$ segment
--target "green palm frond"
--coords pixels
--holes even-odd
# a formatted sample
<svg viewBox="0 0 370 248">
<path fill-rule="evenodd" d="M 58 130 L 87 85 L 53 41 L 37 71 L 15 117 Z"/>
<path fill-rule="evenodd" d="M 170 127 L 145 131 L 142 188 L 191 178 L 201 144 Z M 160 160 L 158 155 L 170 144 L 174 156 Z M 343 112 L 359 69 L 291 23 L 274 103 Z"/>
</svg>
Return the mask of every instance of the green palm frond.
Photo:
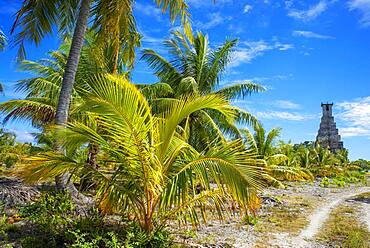
<svg viewBox="0 0 370 248">
<path fill-rule="evenodd" d="M 166 59 L 161 56 L 154 51 L 150 49 L 145 49 L 141 58 L 147 62 L 149 66 L 150 67 L 154 70 L 154 74 L 159 78 L 161 82 L 169 84 L 173 88 L 175 83 L 180 81 L 182 77 L 181 73 L 179 72 L 177 68 L 173 66 L 170 62 L 166 61 Z"/>
<path fill-rule="evenodd" d="M 220 77 L 224 72 L 228 64 L 231 62 L 232 54 L 237 44 L 238 39 L 233 39 L 235 40 L 226 40 L 224 44 L 220 47 L 210 52 L 210 57 L 209 61 L 210 63 L 207 80 L 214 83 L 213 87 L 219 84 L 221 79 Z"/>
<path fill-rule="evenodd" d="M 24 0 L 22 6 L 17 12 L 15 21 L 12 28 L 11 33 L 14 33 L 17 27 L 21 27 L 21 31 L 16 34 L 14 41 L 17 46 L 19 44 L 18 59 L 22 61 L 25 57 L 25 51 L 24 44 L 29 41 L 38 45 L 44 37 L 52 32 L 55 25 L 59 26 L 59 29 L 66 32 L 71 30 L 76 15 L 75 11 L 79 3 L 79 0 L 70 0 L 66 1 L 54 0 L 43 1 L 33 0 Z M 66 10 L 63 12 L 59 10 Z"/>
<path fill-rule="evenodd" d="M 273 166 L 268 168 L 271 172 L 271 175 L 275 178 L 279 180 L 286 180 L 290 181 L 297 180 L 308 180 L 312 181 L 314 178 L 312 174 L 309 170 L 298 167 L 286 166 Z"/>
<path fill-rule="evenodd" d="M 91 90 L 83 94 L 84 101 L 80 108 L 82 112 L 88 111 L 95 116 L 99 130 L 92 126 L 76 121 L 72 122 L 65 128 L 56 129 L 56 132 L 63 146 L 71 150 L 89 143 L 97 144 L 104 155 L 99 162 L 101 166 L 95 169 L 81 161 L 56 153 L 47 153 L 31 158 L 31 164 L 20 173 L 29 180 L 47 180 L 47 178 L 66 171 L 81 177 L 87 174 L 96 182 L 97 197 L 103 211 L 119 211 L 125 214 L 133 214 L 144 229 L 150 232 L 154 223 L 146 221 L 155 218 L 164 222 L 168 216 L 187 214 L 196 225 L 200 217 L 195 213 L 206 206 L 221 210 L 226 199 L 233 199 L 244 210 L 255 211 L 259 203 L 257 193 L 263 184 L 261 180 L 261 170 L 264 161 L 256 159 L 257 154 L 246 149 L 241 140 L 226 142 L 224 138 L 214 141 L 202 152 L 198 152 L 187 142 L 189 131 L 189 119 L 196 114 L 205 113 L 209 110 L 216 111 L 231 119 L 236 116 L 227 101 L 218 95 L 194 96 L 183 97 L 167 105 L 166 110 L 160 114 L 153 114 L 148 102 L 136 85 L 130 83 L 123 77 L 102 74 L 89 77 L 87 81 Z M 197 185 L 201 185 L 204 191 L 196 192 Z M 210 126 L 212 119 L 208 115 Z"/>
<path fill-rule="evenodd" d="M 0 108 L 1 112 L 5 114 L 3 121 L 5 123 L 9 121 L 22 120 L 30 120 L 34 126 L 41 127 L 39 126 L 50 124 L 54 120 L 55 116 L 55 109 L 56 103 L 49 100 L 49 98 L 28 98 L 23 100 L 11 100 L 0 104 Z"/>
<path fill-rule="evenodd" d="M 274 144 L 274 141 L 280 136 L 281 132 L 281 128 L 272 128 L 268 134 L 267 134 L 264 147 L 264 154 L 268 155 L 271 151 Z"/>
<path fill-rule="evenodd" d="M 244 143 L 248 144 L 248 146 L 249 148 L 257 153 L 258 153 L 258 149 L 257 144 L 255 140 L 253 135 L 248 128 L 243 128 L 245 129 L 241 129 L 241 132 L 244 137 Z"/>
<path fill-rule="evenodd" d="M 236 122 L 241 125 L 248 125 L 252 126 L 257 125 L 255 124 L 259 122 L 258 121 L 256 117 L 250 113 L 239 108 L 235 107 L 233 107 L 235 112 L 236 112 L 237 117 L 236 118 Z"/>
<path fill-rule="evenodd" d="M 170 39 L 164 42 L 165 47 L 168 49 L 170 57 L 168 60 L 152 50 L 148 49 L 144 50 L 142 57 L 154 71 L 160 82 L 170 85 L 173 91 L 173 94 L 166 96 L 167 99 L 171 97 L 179 99 L 189 94 L 196 95 L 205 96 L 209 94 L 217 94 L 222 96 L 229 100 L 242 97 L 242 98 L 255 92 L 259 92 L 265 89 L 260 85 L 248 82 L 219 89 L 219 84 L 223 74 L 227 66 L 231 61 L 231 57 L 233 50 L 237 44 L 237 40 L 228 40 L 220 46 L 214 49 L 210 47 L 208 36 L 200 32 L 196 33 L 192 42 L 182 32 L 174 31 Z M 215 138 L 209 135 L 218 135 L 219 130 L 232 138 L 241 138 L 241 133 L 236 125 L 252 124 L 257 123 L 257 119 L 251 114 L 234 106 L 233 108 L 235 118 L 231 120 L 223 116 L 218 112 L 207 110 L 207 117 L 204 118 L 199 115 L 195 115 L 190 118 L 191 133 L 197 134 L 196 136 L 191 135 L 189 142 L 195 147 L 200 148 L 205 141 Z M 204 126 L 209 127 L 210 121 L 209 116 L 218 127 L 212 131 L 196 130 L 201 128 L 200 120 L 205 120 Z M 150 98 L 155 114 L 157 110 L 162 111 L 164 110 L 157 105 L 162 100 Z"/>
<path fill-rule="evenodd" d="M 288 160 L 288 157 L 286 155 L 282 154 L 276 154 L 272 155 L 266 158 L 266 162 L 270 165 L 279 165 Z"/>
<path fill-rule="evenodd" d="M 1 29 L 0 30 L 0 51 L 3 51 L 7 44 L 7 39 L 5 35 Z"/>
<path fill-rule="evenodd" d="M 174 92 L 172 88 L 169 84 L 159 82 L 157 83 L 156 83 L 148 85 L 140 85 L 136 84 L 136 85 L 141 91 L 144 96 L 148 99 L 155 99 L 170 96 L 174 94 Z"/>
<path fill-rule="evenodd" d="M 265 87 L 262 86 L 258 84 L 249 82 L 245 82 L 247 83 L 233 85 L 223 88 L 215 92 L 223 95 L 229 99 L 243 98 L 252 94 L 253 93 L 265 92 Z"/>
</svg>

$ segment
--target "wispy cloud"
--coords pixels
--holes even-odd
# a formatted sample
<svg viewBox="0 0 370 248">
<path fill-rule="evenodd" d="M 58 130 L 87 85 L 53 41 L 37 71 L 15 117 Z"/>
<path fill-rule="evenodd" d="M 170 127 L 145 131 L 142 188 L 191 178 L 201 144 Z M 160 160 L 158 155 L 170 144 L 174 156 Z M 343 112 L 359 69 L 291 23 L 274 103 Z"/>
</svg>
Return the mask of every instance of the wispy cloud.
<svg viewBox="0 0 370 248">
<path fill-rule="evenodd" d="M 254 77 L 248 78 L 240 79 L 229 81 L 224 81 L 220 83 L 220 86 L 224 87 L 236 84 L 239 84 L 243 83 L 248 82 L 258 83 L 262 85 L 268 90 L 273 89 L 273 87 L 269 85 L 264 84 L 264 82 L 265 82 L 269 83 L 273 81 L 277 81 L 290 80 L 294 78 L 293 74 L 288 74 L 290 75 L 279 75 Z"/>
<path fill-rule="evenodd" d="M 262 111 L 256 113 L 257 117 L 259 117 L 263 119 L 279 119 L 291 121 L 301 121 L 316 118 L 312 115 L 307 115 L 294 112 L 295 113 L 283 111 Z"/>
<path fill-rule="evenodd" d="M 158 21 L 160 21 L 162 16 L 162 11 L 158 8 L 151 4 L 142 4 L 137 1 L 134 6 L 134 11 L 136 11 L 142 14 L 142 15 L 149 16 L 157 20 Z"/>
<path fill-rule="evenodd" d="M 282 75 L 264 76 L 259 76 L 246 79 L 246 81 L 259 82 L 276 81 L 289 80 L 293 79 L 293 74 L 288 74 L 290 75 Z"/>
<path fill-rule="evenodd" d="M 360 20 L 360 24 L 364 27 L 370 27 L 370 1 L 368 0 L 350 0 L 348 3 L 349 9 L 352 11 L 358 11 L 360 12 L 362 16 Z"/>
<path fill-rule="evenodd" d="M 224 16 L 219 12 L 215 12 L 207 15 L 208 21 L 204 22 L 198 21 L 195 25 L 201 29 L 210 29 L 215 27 L 228 21 L 232 20 L 232 17 L 230 16 Z"/>
<path fill-rule="evenodd" d="M 292 35 L 298 37 L 312 38 L 321 39 L 334 39 L 334 37 L 326 35 L 322 35 L 322 34 L 315 33 L 311 31 L 310 31 L 297 30 L 292 32 Z"/>
<path fill-rule="evenodd" d="M 340 133 L 342 137 L 348 137 L 365 136 L 370 136 L 370 130 L 366 129 L 367 128 L 357 127 L 343 127 L 345 128 L 340 128 Z"/>
<path fill-rule="evenodd" d="M 286 2 L 286 5 L 288 9 L 288 16 L 292 17 L 292 18 L 304 21 L 310 21 L 315 19 L 320 15 L 327 10 L 328 7 L 331 2 L 325 1 L 326 0 L 321 0 L 316 4 L 309 7 L 308 9 L 304 10 L 299 10 L 291 8 L 293 4 L 290 0 L 288 5 Z"/>
<path fill-rule="evenodd" d="M 301 109 L 301 106 L 298 104 L 288 100 L 278 100 L 273 103 L 274 106 L 282 109 Z"/>
<path fill-rule="evenodd" d="M 282 43 L 278 41 L 269 42 L 262 40 L 258 41 L 252 41 L 242 42 L 237 50 L 234 52 L 232 61 L 230 65 L 231 67 L 235 67 L 240 65 L 241 64 L 245 63 L 249 63 L 255 58 L 262 55 L 266 52 L 272 50 L 276 50 L 285 51 L 294 48 L 294 45 L 286 43 Z"/>
<path fill-rule="evenodd" d="M 246 4 L 244 7 L 243 12 L 244 14 L 248 13 L 253 9 L 252 5 Z"/>
<path fill-rule="evenodd" d="M 164 39 L 164 37 L 154 37 L 150 35 L 145 32 L 141 31 L 142 37 L 142 41 L 150 43 L 158 44 L 163 43 Z"/>
<path fill-rule="evenodd" d="M 16 140 L 22 142 L 33 142 L 34 140 L 34 136 L 29 131 L 17 129 L 9 129 L 9 131 L 15 133 L 16 135 Z"/>
<path fill-rule="evenodd" d="M 359 98 L 352 101 L 347 101 L 339 103 L 337 105 L 340 111 L 338 117 L 343 122 L 344 126 L 343 128 L 340 128 L 340 133 L 344 136 L 370 136 L 370 96 L 366 96 L 368 97 Z"/>
<path fill-rule="evenodd" d="M 192 6 L 191 7 L 199 8 L 204 7 L 210 7 L 217 6 L 217 7 L 221 6 L 225 4 L 229 4 L 233 2 L 233 0 L 217 0 L 217 1 L 215 4 L 213 1 L 201 0 L 188 0 L 187 3 L 188 3 Z"/>
</svg>

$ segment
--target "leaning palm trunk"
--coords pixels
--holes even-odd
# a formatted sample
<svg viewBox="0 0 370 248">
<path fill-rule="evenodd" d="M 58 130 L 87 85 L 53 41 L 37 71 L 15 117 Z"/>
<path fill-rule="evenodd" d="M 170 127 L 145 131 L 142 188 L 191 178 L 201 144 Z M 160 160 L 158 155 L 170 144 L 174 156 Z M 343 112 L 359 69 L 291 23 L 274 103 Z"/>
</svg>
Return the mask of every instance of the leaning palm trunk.
<svg viewBox="0 0 370 248">
<path fill-rule="evenodd" d="M 82 0 L 81 3 L 79 14 L 73 36 L 70 50 L 64 74 L 57 108 L 56 117 L 56 125 L 65 126 L 67 122 L 70 103 L 71 102 L 72 92 L 76 74 L 81 53 L 84 41 L 85 32 L 86 32 L 90 8 L 90 0 Z M 58 189 L 66 190 L 70 193 L 73 198 L 78 198 L 78 192 L 72 183 L 69 182 L 69 175 L 67 174 L 56 177 L 56 185 Z"/>
</svg>

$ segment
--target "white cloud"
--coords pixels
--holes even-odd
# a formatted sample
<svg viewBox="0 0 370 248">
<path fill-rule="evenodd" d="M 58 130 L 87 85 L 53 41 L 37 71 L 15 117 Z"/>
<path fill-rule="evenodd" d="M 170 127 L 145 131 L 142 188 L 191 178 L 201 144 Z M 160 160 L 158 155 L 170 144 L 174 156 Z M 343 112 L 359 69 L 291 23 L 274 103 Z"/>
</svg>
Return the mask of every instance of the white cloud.
<svg viewBox="0 0 370 248">
<path fill-rule="evenodd" d="M 298 37 L 312 38 L 321 39 L 333 39 L 335 38 L 331 36 L 318 34 L 311 31 L 310 31 L 297 30 L 292 32 L 292 35 Z"/>
<path fill-rule="evenodd" d="M 134 10 L 135 10 L 146 16 L 149 16 L 156 19 L 158 21 L 160 21 L 161 20 L 162 12 L 161 10 L 153 5 L 149 4 L 142 4 L 137 1 L 136 3 L 135 1 Z"/>
<path fill-rule="evenodd" d="M 270 50 L 276 50 L 285 51 L 293 48 L 295 47 L 291 44 L 284 44 L 277 41 L 273 42 L 269 42 L 262 40 L 258 41 L 254 41 L 242 42 L 238 49 L 234 52 L 232 62 L 230 63 L 230 67 L 234 67 L 238 66 L 243 63 L 249 63 L 255 58 L 262 55 L 266 52 Z"/>
<path fill-rule="evenodd" d="M 291 101 L 287 100 L 279 100 L 275 101 L 273 105 L 279 108 L 284 109 L 300 109 L 301 107 L 300 105 Z"/>
<path fill-rule="evenodd" d="M 273 81 L 280 80 L 278 81 L 285 80 L 291 80 L 293 78 L 293 74 L 288 74 L 290 75 L 279 75 L 260 77 L 255 77 L 248 79 L 246 79 L 246 81 L 259 82 L 269 81 Z"/>
<path fill-rule="evenodd" d="M 256 115 L 261 118 L 264 119 L 279 119 L 291 121 L 301 121 L 309 119 L 311 119 L 314 117 L 311 115 L 305 115 L 298 113 L 294 113 L 282 111 L 268 111 L 264 112 L 257 112 Z"/>
<path fill-rule="evenodd" d="M 232 18 L 231 16 L 227 16 L 225 17 L 219 12 L 216 12 L 208 14 L 208 21 L 206 22 L 200 22 L 200 21 L 196 23 L 199 28 L 202 29 L 210 29 L 215 27 L 221 24 L 231 20 Z"/>
<path fill-rule="evenodd" d="M 342 137 L 347 137 L 364 136 L 369 136 L 370 134 L 370 130 L 368 130 L 364 128 L 360 127 L 343 127 L 345 128 L 340 128 L 340 133 Z"/>
<path fill-rule="evenodd" d="M 233 2 L 233 0 L 217 0 L 215 4 L 212 0 L 187 0 L 187 3 L 193 7 L 197 8 L 206 7 L 210 7 L 214 6 L 216 7 L 221 6 L 225 4 L 229 4 Z"/>
<path fill-rule="evenodd" d="M 160 38 L 151 36 L 146 33 L 141 31 L 142 37 L 142 41 L 150 43 L 153 43 L 158 44 L 163 43 L 164 39 L 164 37 L 162 37 Z"/>
<path fill-rule="evenodd" d="M 352 11 L 356 10 L 357 11 L 361 12 L 362 16 L 360 20 L 360 24 L 365 27 L 369 27 L 370 25 L 370 0 L 350 0 L 348 3 L 349 9 Z"/>
<path fill-rule="evenodd" d="M 279 81 L 286 80 L 290 80 L 294 78 L 293 74 L 289 74 L 287 75 L 279 75 L 267 76 L 263 76 L 248 78 L 240 79 L 229 81 L 224 81 L 219 85 L 223 86 L 221 87 L 228 86 L 235 84 L 239 84 L 247 82 L 259 83 L 260 84 L 266 88 L 268 90 L 272 89 L 274 87 L 267 85 L 263 84 L 264 82 Z"/>
<path fill-rule="evenodd" d="M 15 133 L 16 135 L 16 140 L 22 142 L 33 142 L 34 140 L 34 136 L 29 131 L 16 129 L 9 129 L 9 131 Z"/>
<path fill-rule="evenodd" d="M 294 45 L 292 44 L 283 44 L 279 42 L 276 42 L 274 46 L 274 48 L 276 48 L 281 51 L 285 51 L 291 49 L 295 48 L 294 47 Z"/>
<path fill-rule="evenodd" d="M 286 6 L 289 6 L 288 9 L 288 16 L 297 19 L 304 21 L 309 21 L 315 19 L 320 15 L 327 10 L 329 4 L 330 3 L 324 0 L 322 0 L 317 3 L 317 4 L 310 6 L 307 10 L 303 10 L 291 9 L 292 3 L 289 5 L 286 2 Z"/>
<path fill-rule="evenodd" d="M 243 13 L 246 14 L 244 13 L 248 13 L 254 8 L 250 5 L 248 4 L 244 6 L 244 7 Z"/>
<path fill-rule="evenodd" d="M 366 96 L 368 97 L 359 98 L 352 101 L 347 101 L 336 104 L 340 110 L 338 117 L 343 122 L 344 126 L 343 128 L 340 128 L 340 133 L 344 136 L 370 136 L 370 96 Z"/>
</svg>

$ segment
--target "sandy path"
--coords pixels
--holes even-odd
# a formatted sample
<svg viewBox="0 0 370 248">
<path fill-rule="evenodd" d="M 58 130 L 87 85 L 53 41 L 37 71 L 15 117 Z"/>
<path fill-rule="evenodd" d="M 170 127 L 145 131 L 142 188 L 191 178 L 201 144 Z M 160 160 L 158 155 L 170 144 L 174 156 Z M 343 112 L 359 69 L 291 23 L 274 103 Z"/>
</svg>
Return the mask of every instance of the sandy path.
<svg viewBox="0 0 370 248">
<path fill-rule="evenodd" d="M 370 230 L 370 204 L 366 203 L 362 203 L 364 216 L 364 220 L 368 227 L 369 232 Z"/>
<path fill-rule="evenodd" d="M 309 224 L 306 228 L 302 230 L 298 236 L 292 236 L 286 233 L 278 233 L 274 234 L 272 240 L 269 242 L 272 247 L 287 248 L 311 248 L 324 247 L 316 242 L 314 238 L 316 234 L 320 231 L 320 229 L 327 220 L 332 210 L 344 201 L 353 197 L 361 193 L 370 192 L 370 187 L 363 187 L 361 188 L 357 188 L 348 192 L 344 192 L 330 196 L 325 202 L 314 211 L 312 215 L 308 217 Z M 370 204 L 364 204 L 363 208 L 366 215 L 366 222 L 370 229 Z"/>
<path fill-rule="evenodd" d="M 328 218 L 330 214 L 331 210 L 338 206 L 339 204 L 345 200 L 353 197 L 359 194 L 367 192 L 370 192 L 370 187 L 365 187 L 363 188 L 359 188 L 354 191 L 344 193 L 338 196 L 333 196 L 337 198 L 335 199 L 331 199 L 325 203 L 314 212 L 309 218 L 309 223 L 310 223 L 305 229 L 300 232 L 299 238 L 306 239 L 310 239 L 314 237 Z M 367 219 L 370 218 L 370 213 L 367 213 Z M 370 220 L 367 220 L 367 222 L 370 226 Z"/>
</svg>

